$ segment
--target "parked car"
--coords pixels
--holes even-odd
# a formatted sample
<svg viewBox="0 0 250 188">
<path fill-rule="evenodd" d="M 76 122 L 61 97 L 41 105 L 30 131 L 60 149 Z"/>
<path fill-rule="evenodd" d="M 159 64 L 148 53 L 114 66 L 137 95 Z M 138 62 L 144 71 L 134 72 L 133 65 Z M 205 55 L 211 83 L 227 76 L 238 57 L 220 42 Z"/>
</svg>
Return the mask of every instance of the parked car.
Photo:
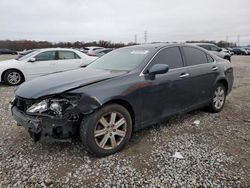
<svg viewBox="0 0 250 188">
<path fill-rule="evenodd" d="M 229 54 L 230 54 L 230 51 L 229 50 L 225 48 L 221 48 L 221 50 Z"/>
<path fill-rule="evenodd" d="M 37 49 L 31 49 L 27 50 L 23 50 L 22 52 L 19 52 L 18 56 L 19 58 L 24 56 L 30 53 L 35 51 Z"/>
<path fill-rule="evenodd" d="M 85 47 L 80 50 L 80 51 L 89 55 L 90 55 L 96 50 L 103 49 L 105 48 L 97 46 L 94 46 L 90 47 Z"/>
<path fill-rule="evenodd" d="M 46 138 L 59 139 L 68 139 L 79 135 L 82 142 L 87 150 L 98 156 L 105 156 L 121 150 L 129 140 L 132 132 L 169 118 L 171 115 L 183 113 L 206 106 L 211 112 L 220 112 L 225 104 L 226 96 L 230 93 L 233 83 L 233 69 L 227 61 L 220 58 L 199 47 L 185 44 L 160 44 L 149 44 L 126 47 L 115 50 L 101 57 L 85 68 L 44 76 L 24 83 L 16 90 L 14 99 L 11 103 L 12 114 L 18 125 L 26 127 L 34 141 Z"/>
<path fill-rule="evenodd" d="M 234 55 L 233 48 L 228 47 L 226 49 L 231 53 L 229 54 Z"/>
<path fill-rule="evenodd" d="M 96 57 L 91 57 L 77 50 L 62 48 L 50 48 L 46 49 L 40 49 L 19 58 L 3 61 L 0 62 L 0 77 L 1 75 L 0 81 L 5 82 L 10 85 L 17 85 L 23 82 L 37 77 L 43 75 L 53 73 L 60 71 L 64 71 L 69 70 L 76 69 L 82 66 L 86 66 L 96 59 Z"/>
<path fill-rule="evenodd" d="M 3 54 L 17 55 L 18 53 L 16 51 L 8 49 L 0 49 L 0 55 Z"/>
<path fill-rule="evenodd" d="M 221 48 L 213 44 L 209 43 L 193 43 L 193 44 L 203 48 L 220 57 L 229 61 L 231 61 L 231 54 L 222 50 Z"/>
<path fill-rule="evenodd" d="M 244 47 L 245 51 L 246 49 L 247 55 L 250 55 L 250 47 Z"/>
<path fill-rule="evenodd" d="M 100 57 L 112 51 L 114 49 L 110 48 L 105 48 L 101 49 L 98 49 L 94 51 L 93 50 L 91 54 L 88 53 L 88 55 L 93 56 Z"/>
<path fill-rule="evenodd" d="M 234 54 L 239 55 L 248 55 L 248 52 L 243 48 L 233 48 L 233 50 Z"/>
</svg>

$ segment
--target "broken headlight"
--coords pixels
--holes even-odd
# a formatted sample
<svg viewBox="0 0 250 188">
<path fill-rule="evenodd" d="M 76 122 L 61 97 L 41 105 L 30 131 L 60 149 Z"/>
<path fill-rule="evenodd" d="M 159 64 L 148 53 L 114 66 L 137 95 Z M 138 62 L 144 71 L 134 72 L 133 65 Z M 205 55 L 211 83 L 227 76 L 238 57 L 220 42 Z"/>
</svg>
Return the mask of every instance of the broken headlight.
<svg viewBox="0 0 250 188">
<path fill-rule="evenodd" d="M 38 103 L 36 103 L 29 107 L 26 111 L 28 113 L 36 114 L 37 113 L 41 114 L 45 113 L 49 115 L 59 115 L 59 116 L 64 114 L 64 112 L 73 108 L 77 105 L 78 100 L 75 98 L 68 99 L 66 98 L 57 98 L 53 99 L 45 99 Z"/>
</svg>

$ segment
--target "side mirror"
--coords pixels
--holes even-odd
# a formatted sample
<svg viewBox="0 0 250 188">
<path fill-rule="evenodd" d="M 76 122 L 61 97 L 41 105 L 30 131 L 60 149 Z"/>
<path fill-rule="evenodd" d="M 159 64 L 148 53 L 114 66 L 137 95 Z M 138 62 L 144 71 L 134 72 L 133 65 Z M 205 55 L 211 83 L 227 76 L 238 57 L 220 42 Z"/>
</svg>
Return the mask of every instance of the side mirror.
<svg viewBox="0 0 250 188">
<path fill-rule="evenodd" d="M 154 65 L 149 69 L 148 73 L 149 75 L 153 75 L 154 77 L 154 75 L 167 73 L 169 69 L 169 66 L 165 64 L 156 64 Z"/>
<path fill-rule="evenodd" d="M 220 48 L 216 51 L 221 52 L 223 50 Z"/>
<path fill-rule="evenodd" d="M 34 58 L 30 58 L 28 62 L 35 62 L 37 60 Z"/>
</svg>

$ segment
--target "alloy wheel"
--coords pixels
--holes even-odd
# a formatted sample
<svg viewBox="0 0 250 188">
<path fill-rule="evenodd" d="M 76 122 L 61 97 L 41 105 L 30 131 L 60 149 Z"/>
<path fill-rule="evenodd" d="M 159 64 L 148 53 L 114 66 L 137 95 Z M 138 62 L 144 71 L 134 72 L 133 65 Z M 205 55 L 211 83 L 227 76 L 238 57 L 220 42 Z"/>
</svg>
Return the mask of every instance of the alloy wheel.
<svg viewBox="0 0 250 188">
<path fill-rule="evenodd" d="M 14 72 L 9 73 L 7 77 L 7 80 L 10 84 L 15 85 L 19 83 L 20 83 L 21 79 L 21 76 L 19 72 L 18 72 L 12 71 Z"/>
<path fill-rule="evenodd" d="M 103 149 L 108 150 L 113 149 L 120 145 L 124 138 L 125 138 L 127 131 L 127 123 L 125 117 L 121 114 L 117 112 L 110 112 L 105 114 L 100 118 L 95 127 L 94 134 L 95 140 L 98 146 Z"/>
<path fill-rule="evenodd" d="M 221 109 L 223 107 L 225 100 L 225 93 L 224 89 L 220 86 L 218 86 L 215 91 L 213 101 L 214 107 L 217 109 Z"/>
</svg>

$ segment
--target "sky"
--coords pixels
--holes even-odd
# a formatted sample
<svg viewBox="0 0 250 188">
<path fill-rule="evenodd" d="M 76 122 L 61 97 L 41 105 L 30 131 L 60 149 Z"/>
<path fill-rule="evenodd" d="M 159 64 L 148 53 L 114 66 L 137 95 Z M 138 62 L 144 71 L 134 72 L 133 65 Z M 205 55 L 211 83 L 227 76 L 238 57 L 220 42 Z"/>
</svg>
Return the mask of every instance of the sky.
<svg viewBox="0 0 250 188">
<path fill-rule="evenodd" d="M 81 41 L 92 41 L 105 40 L 113 42 L 134 42 L 136 34 L 138 43 L 145 43 L 144 33 L 147 31 L 147 42 L 181 42 L 189 40 L 226 40 L 232 42 L 238 42 L 242 45 L 250 44 L 250 0 L 0 0 L 0 40 L 10 39 L 11 40 L 21 40 L 25 39 L 32 40 L 47 40 L 52 42 Z"/>
</svg>

